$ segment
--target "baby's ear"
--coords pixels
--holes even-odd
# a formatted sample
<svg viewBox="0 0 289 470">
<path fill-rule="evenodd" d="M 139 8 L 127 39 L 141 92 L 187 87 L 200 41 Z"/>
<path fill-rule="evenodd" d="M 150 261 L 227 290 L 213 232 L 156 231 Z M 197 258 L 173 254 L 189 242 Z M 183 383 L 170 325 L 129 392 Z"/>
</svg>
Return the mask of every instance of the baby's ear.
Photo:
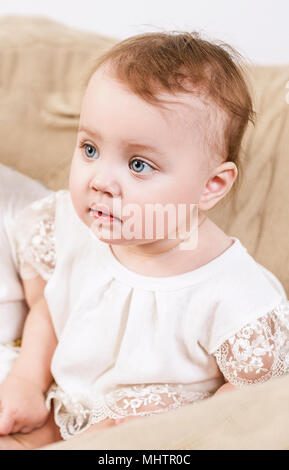
<svg viewBox="0 0 289 470">
<path fill-rule="evenodd" d="M 237 168 L 234 162 L 224 162 L 214 170 L 214 171 L 210 176 L 205 185 L 198 204 L 199 210 L 206 211 L 214 207 L 220 200 L 224 198 L 226 194 L 230 191 L 237 176 L 238 172 Z"/>
</svg>

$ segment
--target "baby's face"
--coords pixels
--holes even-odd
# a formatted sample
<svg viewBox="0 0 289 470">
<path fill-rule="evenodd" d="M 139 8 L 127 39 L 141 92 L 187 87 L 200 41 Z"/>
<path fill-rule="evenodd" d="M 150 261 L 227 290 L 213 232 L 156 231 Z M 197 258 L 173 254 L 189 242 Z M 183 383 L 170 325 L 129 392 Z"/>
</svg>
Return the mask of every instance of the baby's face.
<svg viewBox="0 0 289 470">
<path fill-rule="evenodd" d="M 204 105 L 200 99 L 191 95 L 180 94 L 176 97 L 171 94 L 163 93 L 159 95 L 164 99 L 173 100 L 172 104 L 165 103 L 169 110 L 164 110 L 141 99 L 100 68 L 91 78 L 83 99 L 77 141 L 70 172 L 70 191 L 74 207 L 81 220 L 89 227 L 93 225 L 101 228 L 100 239 L 114 243 L 111 230 L 121 227 L 133 216 L 133 220 L 141 231 L 136 238 L 127 239 L 127 232 L 118 237 L 116 243 L 133 244 L 151 242 L 152 238 L 146 238 L 153 224 L 147 214 L 152 212 L 148 205 L 160 204 L 163 209 L 168 203 L 176 207 L 176 215 L 180 204 L 185 208 L 185 217 L 189 220 L 191 206 L 198 203 L 208 176 L 208 157 L 204 152 L 205 118 Z M 114 218 L 98 218 L 96 212 L 91 212 L 92 205 L 100 203 L 105 205 Z M 172 225 L 168 224 L 165 216 L 163 237 L 153 232 L 154 239 L 165 238 L 171 233 Z M 123 212 L 125 207 L 129 208 L 132 203 L 134 212 Z M 135 226 L 131 224 L 131 231 L 135 230 Z"/>
</svg>

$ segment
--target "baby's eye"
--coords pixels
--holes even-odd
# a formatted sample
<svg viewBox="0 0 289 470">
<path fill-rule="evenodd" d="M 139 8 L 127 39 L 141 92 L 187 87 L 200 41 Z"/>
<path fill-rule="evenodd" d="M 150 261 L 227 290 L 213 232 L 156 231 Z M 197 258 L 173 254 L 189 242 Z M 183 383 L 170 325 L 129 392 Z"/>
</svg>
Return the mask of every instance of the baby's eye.
<svg viewBox="0 0 289 470">
<path fill-rule="evenodd" d="M 130 162 L 129 166 L 132 167 L 133 171 L 140 173 L 140 172 L 144 167 L 145 164 L 149 170 L 150 168 L 153 172 L 154 170 L 154 168 L 150 165 L 146 163 L 139 159 L 135 159 Z M 150 173 L 150 171 L 144 171 L 146 172 L 142 172 L 142 174 Z M 135 165 L 133 164 L 136 162 L 137 162 Z"/>
<path fill-rule="evenodd" d="M 83 147 L 85 152 L 85 156 L 90 159 L 94 159 L 95 155 L 96 148 L 90 144 L 83 144 L 82 147 Z"/>
</svg>

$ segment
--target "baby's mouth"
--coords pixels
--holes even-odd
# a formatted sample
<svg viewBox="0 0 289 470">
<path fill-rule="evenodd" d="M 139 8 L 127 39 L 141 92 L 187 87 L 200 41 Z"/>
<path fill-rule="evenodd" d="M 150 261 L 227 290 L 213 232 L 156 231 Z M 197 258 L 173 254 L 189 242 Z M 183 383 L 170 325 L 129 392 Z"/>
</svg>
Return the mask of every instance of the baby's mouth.
<svg viewBox="0 0 289 470">
<path fill-rule="evenodd" d="M 90 213 L 90 216 L 94 218 L 94 219 L 106 221 L 121 221 L 120 219 L 110 214 L 108 214 L 100 210 L 96 209 L 90 208 L 89 215 Z"/>
</svg>

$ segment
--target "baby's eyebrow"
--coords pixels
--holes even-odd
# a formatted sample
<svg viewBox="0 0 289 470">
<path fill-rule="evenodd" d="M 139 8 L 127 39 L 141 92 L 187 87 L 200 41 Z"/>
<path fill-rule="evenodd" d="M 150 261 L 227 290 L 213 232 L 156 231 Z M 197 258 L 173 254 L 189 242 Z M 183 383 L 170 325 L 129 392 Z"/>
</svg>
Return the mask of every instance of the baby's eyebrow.
<svg viewBox="0 0 289 470">
<path fill-rule="evenodd" d="M 122 140 L 122 143 L 128 147 L 142 150 L 146 150 L 155 153 L 160 156 L 164 155 L 155 147 L 151 145 L 143 144 L 137 142 L 131 141 Z M 82 125 L 80 126 L 79 127 L 78 132 L 85 132 L 90 135 L 95 136 L 99 139 L 102 140 L 102 138 L 100 134 L 97 130 L 92 130 Z"/>
</svg>

